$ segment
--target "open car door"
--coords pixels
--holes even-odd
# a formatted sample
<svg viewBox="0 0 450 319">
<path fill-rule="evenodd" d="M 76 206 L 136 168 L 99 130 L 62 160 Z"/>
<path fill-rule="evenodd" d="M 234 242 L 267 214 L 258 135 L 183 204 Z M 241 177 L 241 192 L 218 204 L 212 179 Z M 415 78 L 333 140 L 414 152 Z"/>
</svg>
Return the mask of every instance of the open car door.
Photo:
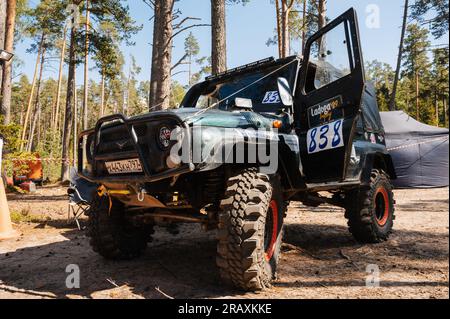
<svg viewBox="0 0 450 319">
<path fill-rule="evenodd" d="M 356 124 L 356 119 L 360 110 L 365 81 L 363 61 L 359 36 L 357 17 L 354 9 L 350 9 L 311 37 L 306 44 L 299 82 L 296 93 L 295 114 L 297 133 L 300 139 L 301 154 L 304 170 L 308 183 L 338 182 L 344 180 L 347 167 L 352 151 L 353 138 Z"/>
</svg>

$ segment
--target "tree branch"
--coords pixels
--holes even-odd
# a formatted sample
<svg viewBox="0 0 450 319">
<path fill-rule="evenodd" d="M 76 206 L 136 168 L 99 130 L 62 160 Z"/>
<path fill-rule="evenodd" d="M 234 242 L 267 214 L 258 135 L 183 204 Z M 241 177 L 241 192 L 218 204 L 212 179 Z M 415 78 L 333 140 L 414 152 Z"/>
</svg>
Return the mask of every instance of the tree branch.
<svg viewBox="0 0 450 319">
<path fill-rule="evenodd" d="M 201 21 L 201 18 L 189 17 L 185 17 L 187 18 L 182 19 L 180 22 L 173 26 L 174 31 L 175 30 L 178 29 L 186 22 L 190 20 L 194 20 Z"/>
<path fill-rule="evenodd" d="M 185 27 L 176 32 L 171 36 L 170 40 L 174 39 L 176 36 L 185 31 L 195 27 L 209 26 L 210 28 L 211 24 L 196 24 L 194 25 L 190 25 L 192 26 Z"/>
<path fill-rule="evenodd" d="M 189 55 L 186 53 L 179 61 L 172 66 L 171 70 L 173 70 L 179 66 L 179 65 L 183 64 L 184 61 Z"/>
</svg>

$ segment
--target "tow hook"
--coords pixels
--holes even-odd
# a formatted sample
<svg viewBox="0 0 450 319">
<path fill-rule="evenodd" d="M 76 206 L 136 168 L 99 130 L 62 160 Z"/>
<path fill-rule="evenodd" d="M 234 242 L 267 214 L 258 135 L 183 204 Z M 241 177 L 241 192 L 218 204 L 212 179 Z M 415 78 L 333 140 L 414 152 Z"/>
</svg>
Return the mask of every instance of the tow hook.
<svg viewBox="0 0 450 319">
<path fill-rule="evenodd" d="M 137 194 L 137 198 L 139 202 L 144 202 L 145 198 L 145 196 L 147 193 L 145 189 L 146 188 L 141 187 L 143 188 L 140 188 L 140 190 Z"/>
</svg>

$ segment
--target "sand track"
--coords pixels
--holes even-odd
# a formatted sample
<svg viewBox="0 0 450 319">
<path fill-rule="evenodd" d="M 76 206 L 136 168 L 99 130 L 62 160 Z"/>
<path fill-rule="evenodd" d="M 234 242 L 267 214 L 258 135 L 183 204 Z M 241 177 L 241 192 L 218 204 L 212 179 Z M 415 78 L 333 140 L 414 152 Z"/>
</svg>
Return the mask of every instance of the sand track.
<svg viewBox="0 0 450 319">
<path fill-rule="evenodd" d="M 226 288 L 221 285 L 215 265 L 215 233 L 203 233 L 198 226 L 182 226 L 180 235 L 174 237 L 163 230 L 158 231 L 153 242 L 140 259 L 127 262 L 116 262 L 106 261 L 91 251 L 85 233 L 69 227 L 62 221 L 68 212 L 63 188 L 44 188 L 37 195 L 25 196 L 9 196 L 10 209 L 15 212 L 23 212 L 41 218 L 52 218 L 44 223 L 21 223 L 16 227 L 24 233 L 20 239 L 0 242 L 0 298 L 166 298 L 161 292 L 176 298 L 449 298 L 449 197 L 448 188 L 427 190 L 396 190 L 397 208 L 397 217 L 394 234 L 389 242 L 377 245 L 361 245 L 355 242 L 348 232 L 342 210 L 324 206 L 312 210 L 295 203 L 291 205 L 286 223 L 286 232 L 278 279 L 274 284 L 273 288 L 258 294 L 246 294 Z M 70 264 L 78 264 L 81 274 L 81 288 L 73 290 L 66 289 L 66 267 Z M 380 270 L 381 288 L 366 288 L 367 265 L 377 265 Z"/>
</svg>

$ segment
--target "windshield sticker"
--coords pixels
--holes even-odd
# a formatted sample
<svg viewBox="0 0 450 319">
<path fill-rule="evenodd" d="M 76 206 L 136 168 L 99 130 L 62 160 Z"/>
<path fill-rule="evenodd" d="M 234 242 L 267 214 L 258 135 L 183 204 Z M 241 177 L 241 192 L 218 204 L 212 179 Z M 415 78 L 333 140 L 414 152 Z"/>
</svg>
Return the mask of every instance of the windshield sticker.
<svg viewBox="0 0 450 319">
<path fill-rule="evenodd" d="M 262 104 L 277 104 L 281 103 L 281 100 L 278 91 L 271 91 L 267 92 L 262 102 Z"/>
<path fill-rule="evenodd" d="M 338 96 L 331 99 L 325 101 L 319 104 L 309 108 L 308 111 L 309 124 L 311 128 L 319 126 L 344 117 L 344 113 L 342 107 L 343 103 L 342 96 Z"/>
</svg>

